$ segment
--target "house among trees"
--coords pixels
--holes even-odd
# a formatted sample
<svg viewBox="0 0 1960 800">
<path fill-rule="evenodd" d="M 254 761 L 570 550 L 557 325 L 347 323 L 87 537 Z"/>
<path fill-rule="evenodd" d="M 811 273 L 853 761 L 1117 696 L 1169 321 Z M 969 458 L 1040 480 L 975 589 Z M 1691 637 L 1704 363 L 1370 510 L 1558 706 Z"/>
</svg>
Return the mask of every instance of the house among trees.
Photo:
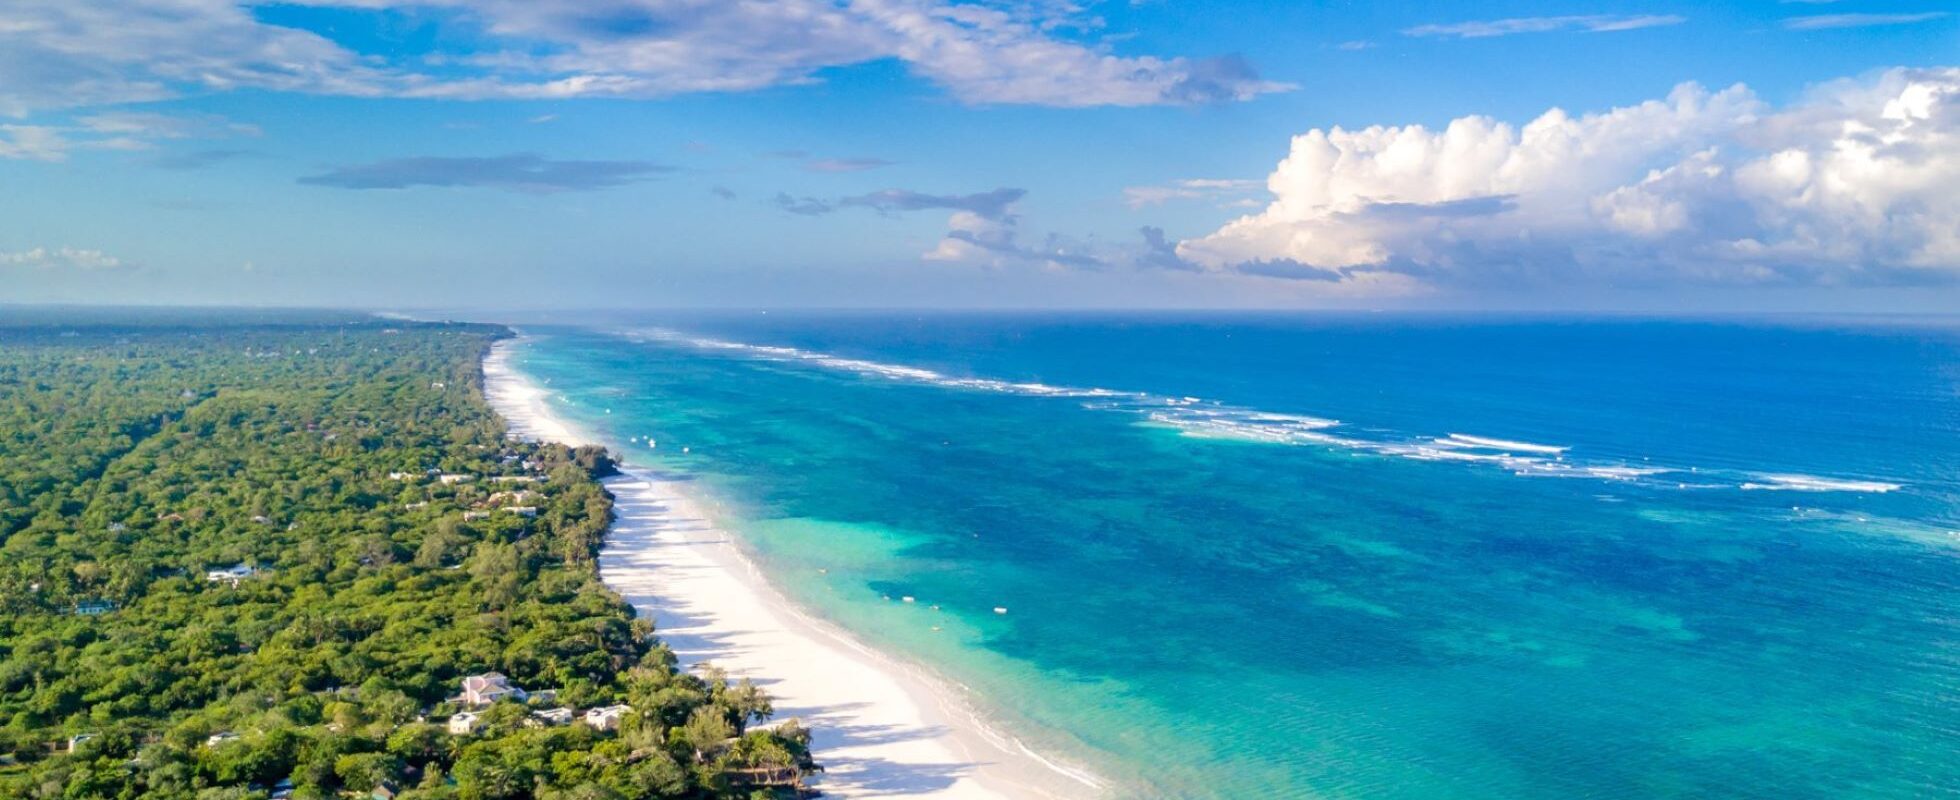
<svg viewBox="0 0 1960 800">
<path fill-rule="evenodd" d="M 585 724 L 597 730 L 606 731 L 616 730 L 623 715 L 632 710 L 629 705 L 617 705 L 593 708 L 588 710 L 583 717 Z"/>
<path fill-rule="evenodd" d="M 438 476 L 438 481 L 443 484 L 447 484 L 452 485 L 474 481 L 476 476 L 470 474 L 458 473 L 443 473 Z"/>
<path fill-rule="evenodd" d="M 74 614 L 81 616 L 92 616 L 104 614 L 117 609 L 116 603 L 109 600 L 93 599 L 79 602 L 75 605 Z"/>
<path fill-rule="evenodd" d="M 510 685 L 508 678 L 500 673 L 491 672 L 465 677 L 462 682 L 462 699 L 465 704 L 476 706 L 487 705 L 506 699 L 523 700 L 527 695 L 524 689 Z"/>
<path fill-rule="evenodd" d="M 538 513 L 538 508 L 534 506 L 508 506 L 501 509 L 506 512 L 529 518 L 535 518 Z"/>
<path fill-rule="evenodd" d="M 376 783 L 369 796 L 373 800 L 395 800 L 398 794 L 398 789 L 390 782 L 384 780 Z"/>
<path fill-rule="evenodd" d="M 560 726 L 569 725 L 574 719 L 575 713 L 572 709 L 565 707 L 556 707 L 532 712 L 530 716 L 538 724 L 549 726 Z"/>
<path fill-rule="evenodd" d="M 94 733 L 82 733 L 71 736 L 67 741 L 67 750 L 71 753 L 75 752 L 79 746 L 95 737 Z"/>
<path fill-rule="evenodd" d="M 479 719 L 478 715 L 472 712 L 464 711 L 451 716 L 447 722 L 447 731 L 453 735 L 467 735 L 472 734 Z"/>
<path fill-rule="evenodd" d="M 241 738 L 239 734 L 231 731 L 218 732 L 207 737 L 206 742 L 206 747 L 215 747 L 228 742 L 235 741 Z"/>
<path fill-rule="evenodd" d="M 253 577 L 258 572 L 252 567 L 242 562 L 233 566 L 224 568 L 207 571 L 206 579 L 213 582 L 224 581 L 229 581 L 235 586 L 241 580 Z"/>
</svg>

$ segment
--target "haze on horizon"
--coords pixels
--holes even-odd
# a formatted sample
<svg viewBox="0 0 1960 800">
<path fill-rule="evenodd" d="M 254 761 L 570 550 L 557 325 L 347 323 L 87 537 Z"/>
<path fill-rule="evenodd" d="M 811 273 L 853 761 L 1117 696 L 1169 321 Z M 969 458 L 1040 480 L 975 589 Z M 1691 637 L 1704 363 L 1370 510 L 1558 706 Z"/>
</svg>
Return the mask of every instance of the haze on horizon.
<svg viewBox="0 0 1960 800">
<path fill-rule="evenodd" d="M 1275 0 L 790 0 L 742 4 L 683 0 L 12 0 L 0 19 L 0 303 L 225 304 L 391 308 L 791 307 L 1378 308 L 1942 312 L 1960 305 L 1960 14 L 1933 0 L 1688 3 L 1414 3 L 1328 7 Z"/>
</svg>

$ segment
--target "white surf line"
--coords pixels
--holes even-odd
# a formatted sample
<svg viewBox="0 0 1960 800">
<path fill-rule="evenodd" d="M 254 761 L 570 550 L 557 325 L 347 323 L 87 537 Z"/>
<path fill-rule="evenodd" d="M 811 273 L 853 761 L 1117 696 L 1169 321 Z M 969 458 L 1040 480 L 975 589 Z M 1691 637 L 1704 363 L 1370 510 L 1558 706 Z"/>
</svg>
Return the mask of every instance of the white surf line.
<svg viewBox="0 0 1960 800">
<path fill-rule="evenodd" d="M 1722 480 L 1725 489 L 1884 493 L 1905 487 L 1892 481 L 1843 479 L 1800 475 L 1766 475 L 1746 471 L 1685 468 L 1606 461 L 1569 463 L 1564 460 L 1571 447 L 1456 433 L 1410 440 L 1379 440 L 1337 435 L 1329 431 L 1348 427 L 1338 420 L 1262 411 L 1189 396 L 1173 397 L 1138 391 L 1086 388 L 949 376 L 929 369 L 844 357 L 799 348 L 742 343 L 659 328 L 613 331 L 613 335 L 636 342 L 651 340 L 737 354 L 748 358 L 807 364 L 892 380 L 950 388 L 989 391 L 1032 397 L 1083 398 L 1087 408 L 1122 410 L 1141 415 L 1145 424 L 1174 428 L 1193 438 L 1231 439 L 1287 445 L 1314 445 L 1430 461 L 1482 462 L 1499 465 L 1522 477 L 1590 478 L 1624 483 L 1637 481 L 1652 488 L 1707 489 L 1712 485 L 1654 479 L 1655 474 L 1678 473 Z"/>
</svg>

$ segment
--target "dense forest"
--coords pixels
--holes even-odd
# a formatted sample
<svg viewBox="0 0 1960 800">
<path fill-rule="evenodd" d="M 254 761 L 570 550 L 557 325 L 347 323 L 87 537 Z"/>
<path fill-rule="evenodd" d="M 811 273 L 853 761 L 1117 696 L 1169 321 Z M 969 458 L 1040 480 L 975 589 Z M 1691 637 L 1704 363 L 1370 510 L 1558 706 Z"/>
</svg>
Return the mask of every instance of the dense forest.
<svg viewBox="0 0 1960 800">
<path fill-rule="evenodd" d="M 55 317 L 0 328 L 0 796 L 31 798 L 608 798 L 793 796 L 810 768 L 806 734 L 792 721 L 769 726 L 770 702 L 753 684 L 679 672 L 649 625 L 599 582 L 595 560 L 612 506 L 598 479 L 612 469 L 604 451 L 512 441 L 481 396 L 480 358 L 502 327 L 324 319 L 60 323 Z M 465 694 L 463 679 L 489 673 L 490 693 Z"/>
</svg>

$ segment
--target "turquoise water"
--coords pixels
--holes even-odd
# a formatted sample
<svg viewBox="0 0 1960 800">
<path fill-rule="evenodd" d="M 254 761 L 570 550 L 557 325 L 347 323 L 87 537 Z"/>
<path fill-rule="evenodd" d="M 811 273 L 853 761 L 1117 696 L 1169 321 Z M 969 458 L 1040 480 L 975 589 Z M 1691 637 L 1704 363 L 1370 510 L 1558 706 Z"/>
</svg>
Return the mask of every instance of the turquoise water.
<svg viewBox="0 0 1960 800">
<path fill-rule="evenodd" d="M 893 316 L 770 316 L 617 319 L 590 330 L 535 328 L 518 365 L 551 389 L 561 409 L 639 461 L 684 471 L 721 504 L 764 566 L 793 597 L 880 645 L 925 662 L 982 693 L 1007 724 L 1039 748 L 1095 767 L 1125 796 L 1446 798 L 1925 797 L 1960 793 L 1960 335 L 1945 326 L 1811 320 L 1773 324 L 1417 318 Z"/>
</svg>

